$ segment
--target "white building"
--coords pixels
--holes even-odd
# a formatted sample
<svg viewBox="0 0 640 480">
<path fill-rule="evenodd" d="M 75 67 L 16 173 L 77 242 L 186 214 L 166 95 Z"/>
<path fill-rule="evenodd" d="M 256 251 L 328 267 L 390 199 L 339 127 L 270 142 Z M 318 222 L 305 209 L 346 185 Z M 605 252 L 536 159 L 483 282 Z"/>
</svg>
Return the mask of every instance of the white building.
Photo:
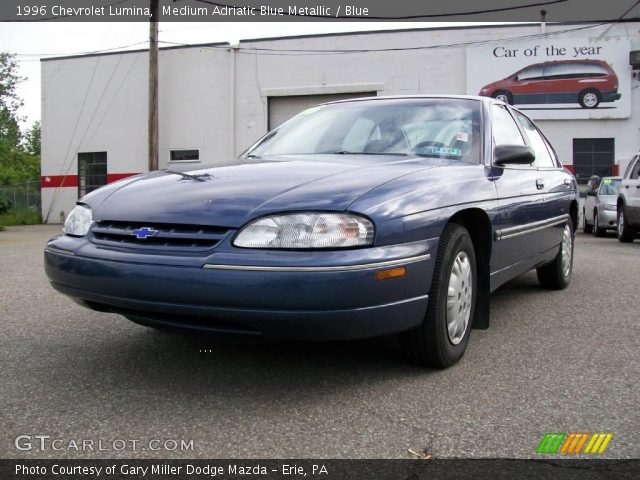
<svg viewBox="0 0 640 480">
<path fill-rule="evenodd" d="M 592 173 L 611 174 L 622 170 L 640 146 L 640 78 L 629 62 L 630 52 L 640 50 L 639 22 L 605 25 L 563 24 L 547 25 L 545 35 L 540 24 L 464 27 L 322 35 L 242 41 L 239 45 L 213 44 L 161 49 L 159 57 L 159 135 L 160 169 L 175 162 L 214 163 L 238 154 L 273 127 L 311 105 L 348 96 L 430 94 L 478 94 L 483 85 L 511 76 L 524 67 L 557 60 L 603 60 L 612 67 L 620 99 L 601 103 L 595 108 L 582 108 L 578 103 L 517 105 L 538 121 L 566 165 L 573 166 L 583 179 Z M 68 214 L 79 196 L 104 183 L 147 170 L 147 109 L 148 63 L 146 50 L 50 59 L 42 61 L 42 217 L 49 222 L 59 222 L 63 212 Z M 603 80 L 595 77 L 579 81 L 595 85 Z"/>
</svg>

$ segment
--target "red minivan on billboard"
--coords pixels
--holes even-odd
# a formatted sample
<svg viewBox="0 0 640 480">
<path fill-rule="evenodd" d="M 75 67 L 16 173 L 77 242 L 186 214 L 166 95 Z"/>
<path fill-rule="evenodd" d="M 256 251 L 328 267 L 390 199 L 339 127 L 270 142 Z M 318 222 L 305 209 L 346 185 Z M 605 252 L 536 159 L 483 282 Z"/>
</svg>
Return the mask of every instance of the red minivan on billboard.
<svg viewBox="0 0 640 480">
<path fill-rule="evenodd" d="M 529 65 L 506 78 L 486 85 L 480 90 L 480 95 L 493 97 L 510 104 L 562 104 L 579 103 L 581 107 L 589 109 L 596 108 L 600 103 L 613 102 L 620 99 L 621 95 L 618 91 L 618 78 L 609 64 L 605 61 L 585 59 L 586 60 L 571 60 L 551 61 Z"/>
</svg>

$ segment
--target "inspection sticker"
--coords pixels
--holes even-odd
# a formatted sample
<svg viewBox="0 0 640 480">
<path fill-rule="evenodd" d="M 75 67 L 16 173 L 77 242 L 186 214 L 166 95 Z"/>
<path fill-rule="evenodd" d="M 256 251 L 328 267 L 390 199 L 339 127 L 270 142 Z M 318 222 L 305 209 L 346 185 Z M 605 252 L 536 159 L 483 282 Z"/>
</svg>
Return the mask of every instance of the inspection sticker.
<svg viewBox="0 0 640 480">
<path fill-rule="evenodd" d="M 459 149 L 455 148 L 430 146 L 423 149 L 419 149 L 422 151 L 419 153 L 427 153 L 440 155 L 461 156 L 463 152 Z"/>
</svg>

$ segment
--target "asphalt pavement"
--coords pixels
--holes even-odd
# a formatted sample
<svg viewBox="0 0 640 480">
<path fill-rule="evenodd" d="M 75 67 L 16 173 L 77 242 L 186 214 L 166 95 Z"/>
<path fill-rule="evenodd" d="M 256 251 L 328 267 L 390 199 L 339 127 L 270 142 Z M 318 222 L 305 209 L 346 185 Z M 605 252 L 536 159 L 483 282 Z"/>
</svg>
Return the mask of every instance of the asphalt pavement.
<svg viewBox="0 0 640 480">
<path fill-rule="evenodd" d="M 565 291 L 548 291 L 539 287 L 534 273 L 529 273 L 504 286 L 492 295 L 491 329 L 473 332 L 465 357 L 448 370 L 429 370 L 405 364 L 395 342 L 388 339 L 342 343 L 244 343 L 168 334 L 141 327 L 117 315 L 88 311 L 51 289 L 44 274 L 42 249 L 46 240 L 60 230 L 59 226 L 8 227 L 0 236 L 0 458 L 412 458 L 409 449 L 438 458 L 461 457 L 532 458 L 544 434 L 551 432 L 613 432 L 613 437 L 603 458 L 640 458 L 640 315 L 638 305 L 640 286 L 640 239 L 632 244 L 620 244 L 612 233 L 606 238 L 577 234 L 573 282 Z M 94 450 L 82 449 L 82 441 L 92 441 Z"/>
</svg>

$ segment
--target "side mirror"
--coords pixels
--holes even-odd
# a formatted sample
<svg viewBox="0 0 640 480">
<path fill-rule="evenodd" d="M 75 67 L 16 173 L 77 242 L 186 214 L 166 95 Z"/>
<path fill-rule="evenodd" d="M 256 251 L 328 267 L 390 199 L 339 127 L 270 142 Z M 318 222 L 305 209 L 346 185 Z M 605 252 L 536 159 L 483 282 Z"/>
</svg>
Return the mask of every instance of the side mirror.
<svg viewBox="0 0 640 480">
<path fill-rule="evenodd" d="M 535 154 L 531 147 L 519 145 L 502 145 L 496 147 L 494 151 L 494 164 L 499 166 L 515 164 L 524 165 L 531 165 L 535 160 Z"/>
<path fill-rule="evenodd" d="M 587 191 L 587 196 L 595 196 L 593 197 L 597 196 L 597 191 L 595 190 L 591 190 Z"/>
</svg>

